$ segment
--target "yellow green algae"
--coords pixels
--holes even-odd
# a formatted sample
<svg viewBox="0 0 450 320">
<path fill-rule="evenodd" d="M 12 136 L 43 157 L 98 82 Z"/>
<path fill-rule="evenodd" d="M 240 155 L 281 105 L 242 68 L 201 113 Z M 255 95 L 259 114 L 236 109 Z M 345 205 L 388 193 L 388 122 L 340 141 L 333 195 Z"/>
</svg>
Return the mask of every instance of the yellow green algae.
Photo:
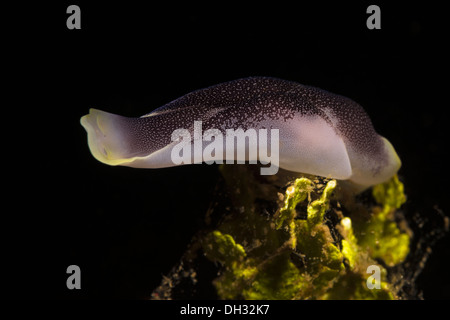
<svg viewBox="0 0 450 320">
<path fill-rule="evenodd" d="M 404 261 L 409 251 L 410 235 L 401 229 L 395 220 L 395 213 L 405 201 L 403 186 L 396 175 L 385 183 L 372 187 L 372 195 L 377 204 L 369 206 L 357 205 L 353 197 L 345 213 L 341 209 L 340 197 L 335 196 L 340 192 L 339 183 L 335 180 L 320 181 L 310 177 L 303 177 L 293 180 L 285 189 L 284 194 L 273 195 L 278 197 L 278 208 L 274 214 L 262 214 L 255 206 L 260 191 L 264 198 L 275 189 L 265 189 L 256 186 L 248 176 L 232 181 L 236 191 L 234 199 L 238 209 L 220 222 L 215 229 L 206 234 L 200 241 L 205 255 L 208 259 L 220 265 L 219 275 L 213 282 L 220 299 L 398 299 L 396 289 L 389 282 L 386 268 L 400 264 Z M 368 289 L 367 282 L 369 276 L 368 267 L 375 265 L 380 269 L 380 279 L 379 288 Z"/>
</svg>

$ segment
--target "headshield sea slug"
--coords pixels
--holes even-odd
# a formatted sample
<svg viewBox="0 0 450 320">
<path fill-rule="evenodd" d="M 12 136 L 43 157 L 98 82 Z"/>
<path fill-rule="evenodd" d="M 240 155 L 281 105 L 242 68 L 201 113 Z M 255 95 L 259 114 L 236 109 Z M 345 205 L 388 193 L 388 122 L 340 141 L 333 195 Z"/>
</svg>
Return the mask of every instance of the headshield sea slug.
<svg viewBox="0 0 450 320">
<path fill-rule="evenodd" d="M 180 142 L 172 141 L 172 132 L 183 127 L 194 135 L 194 122 L 201 122 L 203 130 L 216 129 L 224 136 L 227 129 L 257 130 L 264 129 L 278 129 L 279 167 L 287 170 L 343 180 L 349 180 L 361 190 L 389 179 L 397 172 L 401 165 L 400 160 L 390 142 L 376 133 L 369 117 L 360 105 L 348 98 L 294 82 L 269 77 L 251 77 L 219 84 L 187 94 L 139 118 L 124 117 L 94 109 L 81 118 L 81 123 L 88 133 L 88 141 L 91 152 L 97 160 L 110 165 L 121 165 L 142 168 L 153 168 L 168 167 L 176 165 L 171 158 L 172 148 Z M 250 154 L 249 149 L 250 142 L 236 145 L 237 149 L 244 148 L 245 154 L 248 161 L 254 161 L 262 153 Z M 223 146 L 223 161 L 231 156 Z M 199 162 L 194 159 L 194 139 L 191 143 L 193 162 Z M 201 148 L 203 149 L 213 142 L 202 141 Z M 274 142 L 269 140 L 266 147 L 268 152 Z"/>
</svg>

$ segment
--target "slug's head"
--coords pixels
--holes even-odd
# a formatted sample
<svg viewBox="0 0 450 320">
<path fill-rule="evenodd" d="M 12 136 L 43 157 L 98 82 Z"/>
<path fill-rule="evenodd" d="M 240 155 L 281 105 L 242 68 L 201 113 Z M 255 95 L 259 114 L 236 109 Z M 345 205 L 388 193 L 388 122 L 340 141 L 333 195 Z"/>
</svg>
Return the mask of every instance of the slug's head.
<svg viewBox="0 0 450 320">
<path fill-rule="evenodd" d="M 127 118 L 117 115 L 95 109 L 90 109 L 90 113 L 82 117 L 80 121 L 82 126 L 84 127 L 88 135 L 88 145 L 93 156 L 100 162 L 110 165 L 120 165 L 130 162 L 128 151 L 129 147 L 122 129 L 120 130 Z"/>
</svg>

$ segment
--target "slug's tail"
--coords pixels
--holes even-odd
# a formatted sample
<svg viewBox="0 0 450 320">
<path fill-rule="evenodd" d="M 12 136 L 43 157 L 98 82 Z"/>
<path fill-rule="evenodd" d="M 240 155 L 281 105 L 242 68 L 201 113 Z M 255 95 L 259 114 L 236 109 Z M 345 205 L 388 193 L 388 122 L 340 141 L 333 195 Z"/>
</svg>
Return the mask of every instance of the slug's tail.
<svg viewBox="0 0 450 320">
<path fill-rule="evenodd" d="M 110 165 L 123 165 L 133 160 L 127 155 L 129 152 L 128 147 L 127 138 L 122 129 L 123 125 L 121 125 L 127 118 L 125 117 L 95 109 L 90 109 L 90 113 L 84 116 L 80 120 L 81 124 L 87 132 L 88 136 L 88 145 L 93 156 L 100 162 Z"/>
</svg>

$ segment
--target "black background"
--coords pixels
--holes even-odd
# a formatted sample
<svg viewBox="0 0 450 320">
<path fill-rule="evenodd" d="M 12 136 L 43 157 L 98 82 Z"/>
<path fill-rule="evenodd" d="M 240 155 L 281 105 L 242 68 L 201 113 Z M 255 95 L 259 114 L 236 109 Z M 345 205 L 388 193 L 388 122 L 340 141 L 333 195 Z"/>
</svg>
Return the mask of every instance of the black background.
<svg viewBox="0 0 450 320">
<path fill-rule="evenodd" d="M 150 170 L 106 166 L 95 160 L 88 150 L 86 135 L 78 120 L 92 107 L 127 116 L 140 116 L 188 92 L 218 83 L 248 76 L 272 76 L 319 87 L 351 98 L 363 106 L 371 118 L 377 131 L 391 141 L 403 162 L 400 172 L 408 197 L 407 212 L 433 217 L 438 207 L 448 215 L 449 209 L 444 185 L 447 178 L 447 124 L 445 112 L 447 83 L 445 65 L 447 34 L 444 29 L 443 7 L 427 2 L 420 4 L 357 1 L 353 4 L 330 4 L 323 2 L 260 2 L 249 4 L 221 2 L 204 4 L 148 4 L 125 2 L 92 3 L 80 0 L 82 30 L 68 30 L 66 9 L 71 3 L 20 5 L 4 13 L 14 17 L 8 24 L 5 66 L 10 68 L 6 93 L 13 95 L 4 118 L 5 141 L 4 146 L 5 174 L 13 178 L 5 180 L 6 187 L 2 229 L 4 293 L 15 298 L 146 298 L 180 257 L 192 236 L 201 225 L 219 175 L 216 166 L 199 165 Z M 425 299 L 450 299 L 448 236 L 437 244 L 417 284 Z M 73 263 L 81 267 L 83 289 L 70 291 L 66 287 L 66 268 Z M 367 30 L 367 6 L 376 3 L 381 7 L 381 30 Z"/>
</svg>

